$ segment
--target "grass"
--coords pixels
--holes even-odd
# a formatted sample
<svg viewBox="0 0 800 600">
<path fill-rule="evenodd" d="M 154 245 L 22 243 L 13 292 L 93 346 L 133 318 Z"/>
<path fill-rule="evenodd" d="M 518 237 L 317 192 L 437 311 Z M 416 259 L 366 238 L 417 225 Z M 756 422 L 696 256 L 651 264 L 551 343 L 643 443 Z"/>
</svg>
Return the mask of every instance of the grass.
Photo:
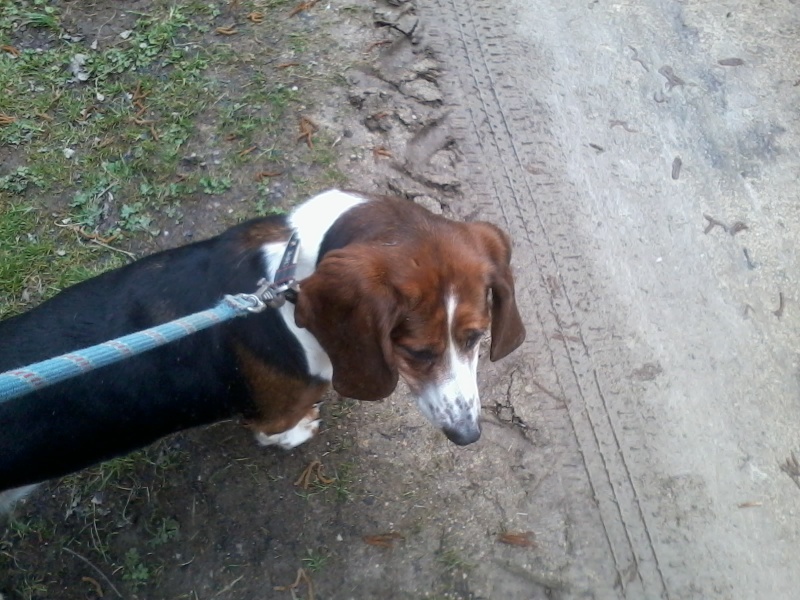
<svg viewBox="0 0 800 600">
<path fill-rule="evenodd" d="M 303 566 L 309 571 L 313 573 L 321 570 L 327 562 L 330 556 L 324 549 L 318 549 L 316 550 L 308 549 L 305 557 L 302 558 Z"/>
<path fill-rule="evenodd" d="M 45 216 L 29 204 L 15 202 L 0 208 L 0 292 L 0 318 L 4 318 L 48 297 L 57 291 L 108 268 L 119 266 L 124 263 L 124 256 L 109 252 L 98 246 L 79 240 L 73 230 L 42 226 Z"/>
<path fill-rule="evenodd" d="M 438 563 L 443 567 L 446 572 L 460 571 L 465 572 L 472 570 L 474 566 L 465 560 L 457 550 L 453 549 L 447 549 L 439 553 L 436 558 Z"/>
<path fill-rule="evenodd" d="M 235 38 L 214 34 L 235 9 L 225 0 L 151 0 L 129 13 L 126 6 L 100 2 L 90 6 L 57 0 L 17 0 L 0 5 L 0 320 L 29 309 L 68 286 L 123 264 L 155 247 L 210 235 L 237 221 L 254 216 L 284 213 L 296 199 L 327 186 L 346 184 L 333 138 L 323 128 L 314 134 L 313 149 L 298 140 L 298 117 L 315 114 L 311 82 L 330 85 L 330 75 L 318 70 L 320 41 L 297 19 L 285 19 L 296 0 L 241 0 Z M 158 597 L 158 581 L 166 559 L 183 540 L 181 523 L 160 507 L 158 496 L 186 463 L 187 455 L 163 443 L 89 468 L 48 487 L 47 518 L 23 517 L 0 531 L 0 573 L 12 574 L 3 584 L 13 598 L 52 598 L 66 558 L 61 549 L 72 548 L 107 573 L 127 596 Z M 339 503 L 352 496 L 352 464 L 342 464 L 328 483 L 309 490 Z M 87 25 L 86 16 L 105 9 L 114 26 Z M 299 65 L 278 70 L 270 60 L 282 52 Z M 306 555 L 309 570 L 322 568 L 327 556 L 320 552 Z M 268 13 L 262 24 L 249 23 L 245 17 L 251 9 Z M 260 171 L 279 174 L 273 178 L 255 178 Z"/>
<path fill-rule="evenodd" d="M 233 195 L 248 203 L 227 212 L 231 221 L 285 210 L 267 200 L 268 184 L 254 180 L 241 167 L 282 171 L 293 153 L 304 152 L 313 176 L 286 174 L 287 183 L 299 196 L 324 187 L 345 185 L 347 179 L 336 166 L 337 156 L 332 141 L 321 132 L 306 152 L 297 141 L 297 108 L 308 109 L 308 101 L 291 81 L 291 69 L 269 73 L 247 66 L 249 73 L 237 93 L 230 93 L 229 71 L 247 61 L 225 39 L 209 37 L 227 3 L 195 1 L 178 5 L 162 0 L 154 0 L 149 11 L 130 17 L 126 37 L 117 36 L 90 47 L 90 40 L 65 35 L 61 5 L 38 0 L 0 4 L 0 44 L 14 51 L 0 51 L 0 182 L 0 318 L 19 312 L 78 280 L 126 262 L 123 255 L 88 241 L 92 237 L 114 240 L 113 247 L 147 246 L 150 239 L 185 222 L 188 198 L 211 196 L 226 201 Z M 187 156 L 198 143 L 199 123 L 214 123 L 215 160 L 199 157 L 195 166 Z M 314 44 L 306 32 L 283 32 L 285 46 L 300 58 Z M 250 5 L 257 10 L 281 10 L 292 3 L 275 0 L 256 0 Z M 46 43 L 37 42 L 35 48 L 20 42 L 20 31 L 49 35 Z M 53 223 L 72 226 L 73 230 L 59 231 Z M 86 236 L 74 233 L 77 225 Z"/>
</svg>

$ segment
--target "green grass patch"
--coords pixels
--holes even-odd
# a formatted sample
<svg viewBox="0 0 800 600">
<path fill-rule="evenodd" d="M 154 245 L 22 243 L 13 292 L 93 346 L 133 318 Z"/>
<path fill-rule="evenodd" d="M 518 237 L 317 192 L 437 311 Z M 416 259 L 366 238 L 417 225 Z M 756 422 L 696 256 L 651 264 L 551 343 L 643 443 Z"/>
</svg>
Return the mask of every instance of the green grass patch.
<svg viewBox="0 0 800 600">
<path fill-rule="evenodd" d="M 0 319 L 17 313 L 69 286 L 100 272 L 124 264 L 124 256 L 110 252 L 101 247 L 76 240 L 76 234 L 70 230 L 59 231 L 50 224 L 42 225 L 43 218 L 42 213 L 25 204 L 10 204 L 4 208 L 0 205 L 0 293 Z"/>
<path fill-rule="evenodd" d="M 126 36 L 93 48 L 56 34 L 44 48 L 20 48 L 17 56 L 7 52 L 0 53 L 0 112 L 6 125 L 0 126 L 0 148 L 12 148 L 26 170 L 4 173 L 0 166 L 0 193 L 22 194 L 33 180 L 43 192 L 73 198 L 66 208 L 75 221 L 89 228 L 98 226 L 102 202 L 96 197 L 102 188 L 120 198 L 135 198 L 143 186 L 148 189 L 162 186 L 168 191 L 184 146 L 195 130 L 194 120 L 212 100 L 217 92 L 214 81 L 206 76 L 210 58 L 200 45 L 187 42 L 196 32 L 186 11 L 176 6 L 163 6 L 152 14 L 140 16 Z M 0 32 L 10 46 L 9 33 L 25 25 L 59 30 L 59 9 L 25 1 L 0 7 Z M 149 223 L 170 193 L 158 192 L 147 196 L 141 204 L 129 203 L 124 216 L 114 213 L 105 216 L 106 234 L 113 229 L 154 232 Z M 31 15 L 34 8 L 42 13 L 35 20 Z"/>
</svg>

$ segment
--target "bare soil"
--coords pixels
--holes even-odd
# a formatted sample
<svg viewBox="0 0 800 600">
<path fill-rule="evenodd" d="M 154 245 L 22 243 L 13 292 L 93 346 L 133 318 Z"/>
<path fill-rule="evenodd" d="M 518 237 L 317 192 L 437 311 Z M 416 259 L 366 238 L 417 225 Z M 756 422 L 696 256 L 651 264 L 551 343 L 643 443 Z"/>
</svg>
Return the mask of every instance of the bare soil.
<svg viewBox="0 0 800 600">
<path fill-rule="evenodd" d="M 797 186 L 800 76 L 795 49 L 800 22 L 793 0 L 760 3 L 646 0 L 638 3 L 468 0 L 354 1 L 347 4 L 319 3 L 289 19 L 290 4 L 261 3 L 273 26 L 253 35 L 234 4 L 220 11 L 214 26 L 238 25 L 242 32 L 224 39 L 238 59 L 218 70 L 221 102 L 236 102 L 256 72 L 300 94 L 275 128 L 252 136 L 253 145 L 280 150 L 231 171 L 232 188 L 212 198 L 202 194 L 180 223 L 162 222 L 170 234 L 132 240 L 131 247 L 160 247 L 211 234 L 258 208 L 253 171 L 282 171 L 270 184 L 266 206 L 286 207 L 332 182 L 406 197 L 455 218 L 491 220 L 509 231 L 514 241 L 518 299 L 530 335 L 521 349 L 497 365 L 482 357 L 479 382 L 486 425 L 479 444 L 457 449 L 426 423 L 403 388 L 384 402 L 359 404 L 331 397 L 320 437 L 291 453 L 260 450 L 235 421 L 176 435 L 136 455 L 48 485 L 20 507 L 0 540 L 0 588 L 13 598 L 311 598 L 353 598 L 794 598 L 800 585 L 796 564 L 800 434 L 796 418 L 800 388 L 797 341 L 800 336 Z M 224 157 L 247 150 L 243 140 L 220 135 L 213 104 L 196 124 L 182 168 L 223 176 Z M 68 4 L 77 23 L 91 10 L 107 19 L 128 11 L 104 1 Z M 297 137 L 303 115 L 316 125 L 313 149 Z M 312 60 L 312 73 L 280 65 Z M 219 36 L 209 29 L 207 44 L 219 44 Z"/>
<path fill-rule="evenodd" d="M 460 456 L 475 456 L 475 451 L 459 452 L 417 415 L 410 399 L 401 394 L 385 402 L 365 406 L 333 397 L 324 411 L 325 426 L 316 440 L 290 453 L 259 448 L 239 423 L 231 422 L 179 434 L 137 454 L 46 485 L 18 506 L 0 544 L 0 589 L 10 598 L 270 598 L 313 597 L 317 598 L 472 597 L 468 574 L 476 566 L 447 506 L 486 492 L 466 477 L 444 488 L 439 473 L 466 469 Z M 343 5 L 319 3 L 290 18 L 291 3 L 262 4 L 264 19 L 280 25 L 261 30 L 246 21 L 244 9 L 222 3 L 216 25 L 254 29 L 224 38 L 231 54 L 240 58 L 216 74 L 221 91 L 218 103 L 237 104 L 253 84 L 255 73 L 275 78 L 301 96 L 270 132 L 256 133 L 247 145 L 280 148 L 273 159 L 241 164 L 232 172 L 232 187 L 221 195 L 183 198 L 180 221 L 159 215 L 158 236 L 128 236 L 125 248 L 141 253 L 216 234 L 225 226 L 255 212 L 252 188 L 258 171 L 271 172 L 267 207 L 284 211 L 305 195 L 333 184 L 397 194 L 453 217 L 452 205 L 463 201 L 456 166 L 462 159 L 453 136 L 442 125 L 448 116 L 438 84 L 441 64 L 419 34 L 423 31 L 413 3 L 354 2 Z M 151 8 L 148 0 L 137 0 L 125 6 L 101 0 L 89 3 L 64 2 L 64 28 L 89 43 L 112 44 Z M 194 169 L 215 176 L 221 158 L 243 150 L 241 140 L 222 137 L 211 106 L 197 118 L 176 177 L 189 176 Z M 41 32 L 21 29 L 13 43 L 20 48 L 55 43 Z M 395 464 L 395 457 L 417 446 L 421 438 L 427 441 L 415 470 Z M 525 441 L 523 424 L 509 413 L 495 423 Z M 483 536 L 493 541 L 508 525 L 499 521 L 488 524 Z M 47 199 L 53 211 L 65 208 L 68 195 Z M 304 485 L 298 478 L 316 460 L 321 465 Z M 312 124 L 311 142 L 300 138 L 302 118 Z M 292 67 L 313 64 L 313 74 L 291 75 Z M 527 536 L 519 547 L 508 546 L 510 552 L 528 553 Z M 205 34 L 209 43 L 220 44 L 214 29 Z M 293 589 L 300 568 L 308 575 Z M 106 219 L 113 221 L 118 211 L 111 205 Z"/>
</svg>

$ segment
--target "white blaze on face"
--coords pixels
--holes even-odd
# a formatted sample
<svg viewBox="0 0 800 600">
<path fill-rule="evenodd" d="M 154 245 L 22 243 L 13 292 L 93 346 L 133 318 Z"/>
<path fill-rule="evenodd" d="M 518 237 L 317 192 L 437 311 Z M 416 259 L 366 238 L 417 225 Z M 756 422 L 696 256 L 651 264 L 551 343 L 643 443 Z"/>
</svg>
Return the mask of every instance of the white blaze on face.
<svg viewBox="0 0 800 600">
<path fill-rule="evenodd" d="M 429 420 L 442 429 L 451 441 L 463 445 L 476 441 L 480 435 L 480 403 L 477 382 L 478 345 L 469 350 L 462 347 L 455 338 L 455 316 L 458 303 L 457 297 L 452 293 L 446 297 L 446 307 L 448 340 L 443 362 L 435 380 L 423 388 L 418 399 L 419 407 Z"/>
</svg>

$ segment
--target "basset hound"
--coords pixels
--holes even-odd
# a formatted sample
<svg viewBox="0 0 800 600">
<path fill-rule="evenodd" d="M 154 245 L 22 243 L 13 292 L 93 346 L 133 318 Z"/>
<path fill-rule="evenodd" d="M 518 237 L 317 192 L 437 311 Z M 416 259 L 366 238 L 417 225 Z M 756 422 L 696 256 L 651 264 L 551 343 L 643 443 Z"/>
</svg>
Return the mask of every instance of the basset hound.
<svg viewBox="0 0 800 600">
<path fill-rule="evenodd" d="M 331 190 L 311 198 L 288 215 L 253 219 L 210 239 L 154 254 L 66 289 L 33 310 L 0 322 L 0 372 L 95 344 L 211 307 L 224 295 L 253 291 L 261 277 L 272 277 L 293 231 L 301 240 L 296 273 L 300 289 L 293 302 L 221 324 L 159 348 L 0 405 L 0 490 L 41 482 L 143 446 L 179 430 L 240 414 L 261 444 L 293 448 L 314 436 L 320 426 L 318 406 L 330 385 L 344 397 L 373 401 L 391 395 L 401 375 L 410 387 L 423 414 L 455 444 L 470 444 L 480 438 L 480 406 L 476 376 L 480 341 L 491 331 L 490 359 L 501 359 L 523 343 L 525 333 L 515 300 L 508 236 L 489 222 L 460 223 L 433 214 L 409 200 Z"/>
</svg>

